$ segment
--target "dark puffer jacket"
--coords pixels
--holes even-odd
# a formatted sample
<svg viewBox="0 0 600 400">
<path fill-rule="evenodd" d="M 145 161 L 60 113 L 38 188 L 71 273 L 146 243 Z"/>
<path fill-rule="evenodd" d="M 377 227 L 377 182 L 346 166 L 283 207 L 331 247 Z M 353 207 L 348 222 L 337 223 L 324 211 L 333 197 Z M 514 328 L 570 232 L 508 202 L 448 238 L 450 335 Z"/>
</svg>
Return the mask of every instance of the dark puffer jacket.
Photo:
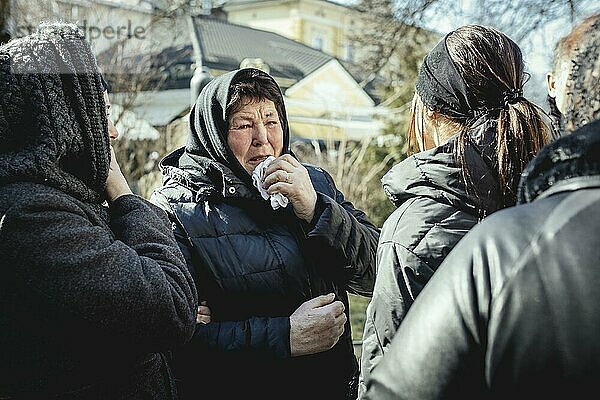
<svg viewBox="0 0 600 400">
<path fill-rule="evenodd" d="M 446 256 L 463 236 L 477 223 L 481 216 L 489 214 L 499 208 L 496 182 L 491 169 L 495 126 L 491 121 L 471 134 L 471 142 L 467 145 L 465 154 L 470 168 L 469 173 L 479 192 L 475 193 L 465 187 L 463 174 L 455 159 L 456 137 L 434 149 L 413 155 L 392 168 L 382 179 L 383 186 L 390 199 L 398 207 L 385 222 L 381 232 L 377 256 L 377 276 L 373 297 L 368 307 L 362 346 L 360 395 L 364 393 L 364 383 L 389 346 L 394 335 L 412 303 Z"/>
<path fill-rule="evenodd" d="M 134 195 L 121 196 L 108 207 L 103 206 L 104 190 L 109 169 L 110 152 L 103 90 L 91 50 L 75 26 L 59 24 L 0 47 L 0 399 L 176 399 L 175 385 L 167 362 L 160 352 L 187 341 L 193 333 L 197 300 L 194 286 L 163 210 Z M 74 73 L 59 75 L 58 65 Z"/>
<path fill-rule="evenodd" d="M 194 337 L 189 345 L 176 350 L 173 365 L 184 398 L 262 398 L 340 399 L 355 396 L 359 365 L 354 355 L 349 320 L 338 343 L 328 351 L 312 355 L 292 358 L 290 354 L 290 315 L 306 300 L 332 292 L 344 303 L 349 317 L 347 291 L 367 296 L 371 294 L 374 280 L 374 267 L 378 230 L 368 220 L 364 213 L 354 208 L 336 188 L 331 177 L 320 168 L 306 166 L 317 194 L 317 206 L 313 222 L 307 225 L 295 216 L 291 206 L 274 211 L 253 186 L 248 185 L 248 173 L 242 179 L 228 167 L 207 157 L 190 154 L 187 149 L 180 149 L 165 158 L 161 163 L 165 184 L 154 193 L 152 201 L 164 208 L 170 216 L 178 239 L 196 283 L 200 299 L 208 302 L 212 315 L 210 324 L 198 324 Z M 218 78 L 211 88 L 226 95 L 227 91 L 218 88 L 227 87 L 236 72 Z M 226 150 L 225 136 L 213 134 L 213 144 Z M 202 128 L 218 132 L 218 123 Z"/>
<path fill-rule="evenodd" d="M 497 212 L 469 232 L 450 254 L 416 300 L 381 362 L 373 372 L 366 398 L 371 399 L 523 399 L 540 398 L 549 399 L 586 398 L 596 390 L 600 368 L 600 295 L 598 290 L 600 275 L 600 120 L 545 147 L 526 169 L 520 184 L 520 199 L 529 203 Z"/>
</svg>

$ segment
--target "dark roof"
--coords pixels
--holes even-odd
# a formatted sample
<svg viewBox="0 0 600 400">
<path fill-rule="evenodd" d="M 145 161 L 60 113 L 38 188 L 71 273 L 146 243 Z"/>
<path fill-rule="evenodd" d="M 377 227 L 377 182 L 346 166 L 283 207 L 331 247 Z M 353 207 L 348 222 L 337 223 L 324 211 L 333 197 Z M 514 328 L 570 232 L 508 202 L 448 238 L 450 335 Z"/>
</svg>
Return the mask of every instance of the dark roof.
<svg viewBox="0 0 600 400">
<path fill-rule="evenodd" d="M 330 55 L 278 34 L 235 24 L 208 16 L 198 16 L 193 18 L 194 32 L 200 44 L 203 64 L 209 68 L 228 71 L 239 68 L 240 62 L 246 58 L 260 58 L 269 66 L 271 75 L 275 77 L 293 79 L 297 82 L 334 58 Z"/>
<path fill-rule="evenodd" d="M 229 71 L 239 68 L 241 61 L 246 58 L 260 58 L 270 67 L 270 73 L 279 83 L 282 88 L 286 89 L 335 58 L 323 52 L 278 34 L 231 23 L 221 19 L 208 16 L 200 15 L 192 18 L 194 31 L 201 49 L 203 66 L 215 71 Z M 194 59 L 192 44 L 166 47 L 155 53 L 133 54 L 121 60 L 117 69 L 119 74 L 126 74 L 128 70 L 135 70 L 141 65 L 147 66 L 151 77 L 147 85 L 161 90 L 187 88 L 193 73 L 192 66 Z M 116 66 L 110 65 L 116 49 L 110 49 L 97 56 L 100 66 L 107 72 Z M 366 77 L 361 66 L 338 60 L 359 83 Z M 364 89 L 378 104 L 379 100 L 374 83 L 370 82 Z M 106 79 L 111 83 L 113 78 L 109 72 Z M 156 75 L 152 75 L 152 71 L 156 71 Z"/>
<path fill-rule="evenodd" d="M 193 60 L 193 48 L 191 44 L 167 47 L 159 51 L 140 54 L 132 54 L 125 57 L 117 57 L 118 51 L 116 47 L 103 51 L 96 56 L 100 68 L 104 73 L 106 80 L 112 84 L 117 83 L 115 88 L 118 92 L 123 84 L 126 88 L 132 81 L 137 85 L 143 85 L 138 90 L 156 89 L 162 90 L 188 88 L 193 72 L 192 68 Z"/>
</svg>

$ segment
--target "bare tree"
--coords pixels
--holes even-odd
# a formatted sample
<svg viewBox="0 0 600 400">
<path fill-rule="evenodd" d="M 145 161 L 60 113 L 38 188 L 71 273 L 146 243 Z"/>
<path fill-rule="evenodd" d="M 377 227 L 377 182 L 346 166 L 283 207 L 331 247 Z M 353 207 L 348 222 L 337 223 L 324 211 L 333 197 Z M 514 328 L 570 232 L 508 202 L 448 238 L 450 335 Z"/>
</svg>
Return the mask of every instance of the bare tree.
<svg viewBox="0 0 600 400">
<path fill-rule="evenodd" d="M 429 22 L 446 18 L 458 18 L 474 23 L 493 26 L 507 33 L 518 42 L 526 40 L 548 22 L 560 19 L 572 23 L 581 15 L 598 3 L 593 0 L 474 0 L 468 2 L 461 2 L 445 0 L 414 0 L 410 1 L 388 0 L 361 0 L 356 7 L 365 17 L 366 24 L 351 38 L 362 48 L 366 49 L 361 60 L 362 65 L 371 72 L 371 78 L 381 72 L 393 74 L 395 69 L 390 67 L 396 57 L 409 56 L 422 45 L 424 37 L 416 27 L 430 26 Z"/>
<path fill-rule="evenodd" d="M 138 107 L 144 107 L 144 97 L 161 90 L 170 78 L 169 71 L 172 67 L 191 58 L 191 48 L 173 53 L 165 53 L 175 44 L 178 36 L 188 37 L 186 16 L 197 12 L 190 0 L 175 0 L 166 2 L 154 2 L 154 12 L 148 23 L 144 26 L 144 30 L 155 34 L 149 39 L 155 44 L 142 49 L 127 45 L 127 41 L 132 39 L 126 38 L 115 42 L 99 56 L 99 63 L 111 85 L 112 98 L 119 106 L 112 117 L 116 124 L 122 121 L 127 114 L 131 114 Z M 160 182 L 160 174 L 157 164 L 167 151 L 172 150 L 169 146 L 173 129 L 168 126 L 160 129 L 160 136 L 147 138 L 130 137 L 126 129 L 122 129 L 121 138 L 112 145 L 122 166 L 123 173 L 135 192 L 145 197 L 149 197 L 152 191 Z M 179 25 L 179 29 L 173 28 Z"/>
<path fill-rule="evenodd" d="M 405 157 L 406 153 L 405 143 L 377 143 L 378 138 L 367 138 L 360 141 L 341 140 L 335 143 L 331 141 L 326 143 L 324 149 L 302 142 L 292 142 L 292 149 L 302 162 L 320 166 L 332 175 L 340 191 L 361 210 L 365 211 L 376 225 L 381 226 L 394 207 L 381 188 L 380 178 L 388 171 L 391 166 Z"/>
</svg>

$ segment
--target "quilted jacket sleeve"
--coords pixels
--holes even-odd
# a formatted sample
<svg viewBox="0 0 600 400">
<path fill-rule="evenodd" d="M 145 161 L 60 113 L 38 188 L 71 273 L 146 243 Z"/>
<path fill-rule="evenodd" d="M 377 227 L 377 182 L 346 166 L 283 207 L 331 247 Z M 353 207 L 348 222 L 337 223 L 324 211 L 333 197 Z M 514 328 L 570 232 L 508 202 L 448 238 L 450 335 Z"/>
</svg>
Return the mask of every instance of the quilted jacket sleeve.
<svg viewBox="0 0 600 400">
<path fill-rule="evenodd" d="M 372 296 L 375 277 L 375 262 L 379 230 L 368 218 L 364 212 L 354 207 L 336 187 L 330 175 L 321 170 L 325 175 L 330 187 L 329 193 L 317 192 L 317 202 L 315 216 L 307 233 L 307 254 L 318 255 L 319 259 L 318 265 L 330 270 L 322 272 L 343 283 L 351 293 L 366 296 Z"/>
<path fill-rule="evenodd" d="M 383 226 L 377 256 L 377 275 L 374 294 L 368 306 L 363 337 L 363 345 L 361 361 L 361 375 L 359 389 L 359 396 L 365 392 L 365 384 L 374 368 L 388 349 L 395 334 L 412 303 L 432 276 L 445 257 L 456 244 L 476 222 L 475 217 L 424 197 L 414 197 L 403 204 L 391 215 Z"/>
<path fill-rule="evenodd" d="M 211 322 L 207 324 L 197 324 L 194 336 L 189 347 L 201 350 L 215 350 L 223 352 L 242 351 L 255 351 L 265 354 L 270 354 L 275 358 L 283 359 L 291 357 L 290 342 L 290 323 L 288 317 L 253 317 L 240 321 L 229 321 Z"/>
<path fill-rule="evenodd" d="M 118 198 L 110 207 L 110 221 L 112 232 L 105 227 L 93 224 L 80 204 L 64 194 L 45 191 L 36 192 L 35 188 L 28 195 L 26 200 L 9 209 L 2 218 L 0 236 L 2 251 L 8 257 L 2 262 L 9 263 L 21 280 L 28 283 L 30 301 L 43 305 L 47 313 L 55 318 L 80 321 L 81 327 L 100 334 L 106 342 L 143 351 L 159 349 L 186 342 L 192 335 L 197 298 L 195 288 L 170 229 L 168 219 L 163 211 L 138 196 L 128 195 Z"/>
</svg>

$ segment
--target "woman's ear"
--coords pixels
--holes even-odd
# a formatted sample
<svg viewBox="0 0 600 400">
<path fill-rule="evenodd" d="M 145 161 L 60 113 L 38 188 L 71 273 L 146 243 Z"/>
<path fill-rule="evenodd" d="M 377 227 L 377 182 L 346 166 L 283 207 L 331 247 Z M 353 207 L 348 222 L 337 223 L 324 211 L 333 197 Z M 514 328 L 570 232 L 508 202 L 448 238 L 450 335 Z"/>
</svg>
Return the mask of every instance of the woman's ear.
<svg viewBox="0 0 600 400">
<path fill-rule="evenodd" d="M 553 73 L 549 71 L 546 75 L 546 79 L 548 95 L 551 97 L 555 98 L 556 96 L 556 79 Z"/>
</svg>

